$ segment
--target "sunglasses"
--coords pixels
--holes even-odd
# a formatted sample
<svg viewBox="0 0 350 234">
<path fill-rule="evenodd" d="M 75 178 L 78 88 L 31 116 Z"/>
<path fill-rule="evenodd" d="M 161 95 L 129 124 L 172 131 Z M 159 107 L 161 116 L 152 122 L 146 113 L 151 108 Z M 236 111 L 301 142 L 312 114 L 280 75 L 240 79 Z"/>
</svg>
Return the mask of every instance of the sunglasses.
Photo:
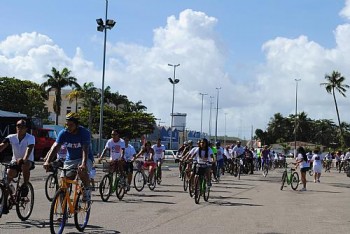
<svg viewBox="0 0 350 234">
<path fill-rule="evenodd" d="M 17 128 L 25 128 L 27 126 L 23 125 L 16 125 Z"/>
</svg>

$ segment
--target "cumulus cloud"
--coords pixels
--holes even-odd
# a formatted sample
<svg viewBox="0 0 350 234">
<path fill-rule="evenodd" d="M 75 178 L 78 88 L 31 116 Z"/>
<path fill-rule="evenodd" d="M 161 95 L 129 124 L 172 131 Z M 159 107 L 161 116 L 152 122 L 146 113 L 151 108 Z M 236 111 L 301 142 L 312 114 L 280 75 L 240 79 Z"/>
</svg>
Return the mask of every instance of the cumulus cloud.
<svg viewBox="0 0 350 234">
<path fill-rule="evenodd" d="M 324 81 L 324 75 L 338 69 L 345 77 L 350 77 L 350 71 L 348 65 L 350 61 L 350 47 L 348 41 L 350 37 L 350 24 L 339 25 L 334 32 L 335 47 L 330 49 L 325 48 L 315 41 L 309 40 L 306 34 L 293 38 L 278 37 L 265 42 L 261 47 L 266 59 L 258 66 L 249 68 L 250 78 L 243 80 L 225 71 L 227 64 L 226 52 L 219 36 L 215 30 L 218 20 L 202 12 L 187 9 L 181 12 L 178 17 L 174 15 L 168 17 L 165 25 L 154 29 L 153 45 L 149 47 L 137 44 L 108 41 L 105 84 L 111 86 L 112 90 L 126 95 L 133 101 L 141 100 L 155 116 L 169 126 L 172 98 L 172 87 L 167 78 L 173 78 L 173 68 L 167 64 L 180 64 L 176 71 L 176 78 L 180 79 L 180 83 L 175 86 L 175 112 L 187 113 L 187 125 L 189 129 L 200 130 L 201 110 L 201 97 L 199 93 L 207 93 L 204 103 L 203 131 L 208 132 L 209 112 L 209 96 L 213 96 L 212 125 L 212 134 L 214 133 L 217 89 L 220 86 L 218 134 L 223 136 L 225 129 L 225 115 L 227 120 L 227 134 L 250 138 L 251 125 L 258 128 L 264 128 L 274 113 L 279 112 L 286 116 L 295 112 L 295 79 L 301 79 L 299 86 L 298 110 L 307 112 L 311 118 L 324 118 L 335 119 L 333 100 L 319 84 Z M 97 65 L 85 58 L 82 49 L 77 48 L 73 57 L 69 57 L 62 48 L 47 36 L 36 32 L 10 36 L 0 42 L 0 75 L 32 80 L 39 83 L 43 82 L 43 74 L 49 73 L 52 66 L 58 68 L 69 67 L 81 83 L 93 81 L 96 87 L 101 87 L 101 71 Z M 346 117 L 350 115 L 345 98 L 338 99 L 342 120 L 350 122 Z M 345 7 L 340 14 L 349 18 L 350 0 L 348 0 Z"/>
<path fill-rule="evenodd" d="M 350 0 L 346 0 L 345 3 L 345 7 L 341 10 L 340 15 L 345 18 L 348 19 L 350 19 Z"/>
</svg>

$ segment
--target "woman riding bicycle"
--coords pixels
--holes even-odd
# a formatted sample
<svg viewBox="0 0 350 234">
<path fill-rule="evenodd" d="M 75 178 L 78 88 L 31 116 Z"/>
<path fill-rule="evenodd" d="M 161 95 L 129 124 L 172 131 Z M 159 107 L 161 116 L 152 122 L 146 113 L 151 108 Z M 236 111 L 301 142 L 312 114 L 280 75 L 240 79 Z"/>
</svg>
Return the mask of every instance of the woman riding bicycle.
<svg viewBox="0 0 350 234">
<path fill-rule="evenodd" d="M 151 142 L 149 141 L 147 141 L 144 145 L 140 151 L 135 157 L 135 159 L 136 159 L 141 156 L 143 156 L 144 163 L 143 166 L 144 168 L 148 168 L 149 174 L 149 178 L 153 178 L 153 174 L 156 167 L 156 163 L 154 161 L 154 151 L 151 147 Z"/>
</svg>

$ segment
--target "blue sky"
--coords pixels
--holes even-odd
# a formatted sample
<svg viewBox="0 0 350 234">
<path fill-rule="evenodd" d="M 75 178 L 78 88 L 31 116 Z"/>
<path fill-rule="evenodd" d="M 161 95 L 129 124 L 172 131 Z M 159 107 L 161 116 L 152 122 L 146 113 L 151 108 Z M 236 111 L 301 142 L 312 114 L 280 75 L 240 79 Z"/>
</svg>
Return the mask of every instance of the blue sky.
<svg viewBox="0 0 350 234">
<path fill-rule="evenodd" d="M 187 0 L 179 1 L 163 0 L 133 1 L 109 0 L 108 17 L 117 21 L 117 25 L 108 34 L 106 85 L 110 85 L 112 89 L 126 95 L 134 101 L 141 100 L 155 116 L 170 124 L 171 87 L 166 78 L 173 75 L 168 63 L 180 63 L 177 74 L 181 81 L 177 86 L 175 105 L 175 111 L 188 113 L 187 122 L 189 128 L 199 130 L 200 92 L 216 96 L 215 87 L 221 86 L 219 134 L 224 135 L 223 116 L 227 112 L 227 121 L 226 134 L 249 138 L 251 125 L 264 128 L 272 115 L 277 112 L 287 115 L 294 112 L 293 91 L 295 86 L 294 77 L 301 77 L 300 92 L 300 109 L 305 111 L 313 118 L 325 118 L 336 119 L 332 100 L 319 86 L 325 74 L 337 69 L 349 78 L 350 74 L 345 62 L 349 59 L 348 50 L 342 40 L 348 38 L 347 29 L 349 18 L 346 1 L 336 0 L 215 0 Z M 65 0 L 57 1 L 31 0 L 2 1 L 0 12 L 0 19 L 3 26 L 0 32 L 0 76 L 10 76 L 42 82 L 42 74 L 50 72 L 50 65 L 59 68 L 66 66 L 71 69 L 81 82 L 93 81 L 98 88 L 101 84 L 102 53 L 103 33 L 96 31 L 96 18 L 105 18 L 105 0 Z M 208 122 L 209 100 L 205 100 L 204 121 Z M 145 95 L 143 85 L 144 81 L 148 83 L 153 95 Z M 348 99 L 340 99 L 340 110 L 348 106 Z M 316 97 L 310 97 L 306 93 L 312 90 Z M 344 114 L 344 120 L 349 122 L 348 115 Z M 204 131 L 209 131 L 204 122 Z M 256 112 L 262 117 L 256 119 Z M 342 16 L 338 15 L 341 11 L 345 12 Z M 326 106 L 328 111 L 322 111 Z M 161 99 L 161 103 L 154 101 Z"/>
</svg>

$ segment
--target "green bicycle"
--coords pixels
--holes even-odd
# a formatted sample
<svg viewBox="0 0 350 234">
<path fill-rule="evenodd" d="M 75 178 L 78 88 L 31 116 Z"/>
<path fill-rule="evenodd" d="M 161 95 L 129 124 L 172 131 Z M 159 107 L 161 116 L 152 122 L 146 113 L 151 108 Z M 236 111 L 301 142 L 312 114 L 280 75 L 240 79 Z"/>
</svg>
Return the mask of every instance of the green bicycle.
<svg viewBox="0 0 350 234">
<path fill-rule="evenodd" d="M 110 171 L 110 163 L 108 162 L 103 162 L 103 171 L 108 173 L 104 175 L 99 185 L 99 191 L 102 201 L 107 202 L 111 194 L 115 192 L 119 200 L 122 200 L 127 190 L 127 185 L 126 178 L 124 172 L 120 173 L 116 172 L 115 173 Z"/>
<path fill-rule="evenodd" d="M 290 164 L 294 164 L 296 163 L 291 163 L 287 164 L 286 162 L 284 169 L 284 172 L 283 172 L 281 185 L 280 190 L 283 190 L 285 182 L 287 182 L 288 185 L 291 185 L 291 188 L 294 190 L 296 190 L 299 184 L 299 176 L 297 172 L 296 173 L 295 168 L 289 168 L 289 171 L 288 169 L 288 165 Z"/>
<path fill-rule="evenodd" d="M 203 194 L 204 201 L 208 201 L 210 192 L 210 187 L 207 186 L 206 171 L 209 166 L 209 169 L 211 165 L 206 163 L 205 164 L 201 164 L 197 163 L 195 173 L 196 171 L 195 178 L 195 192 L 194 190 L 195 202 L 197 204 L 199 204 L 200 198 Z"/>
</svg>

